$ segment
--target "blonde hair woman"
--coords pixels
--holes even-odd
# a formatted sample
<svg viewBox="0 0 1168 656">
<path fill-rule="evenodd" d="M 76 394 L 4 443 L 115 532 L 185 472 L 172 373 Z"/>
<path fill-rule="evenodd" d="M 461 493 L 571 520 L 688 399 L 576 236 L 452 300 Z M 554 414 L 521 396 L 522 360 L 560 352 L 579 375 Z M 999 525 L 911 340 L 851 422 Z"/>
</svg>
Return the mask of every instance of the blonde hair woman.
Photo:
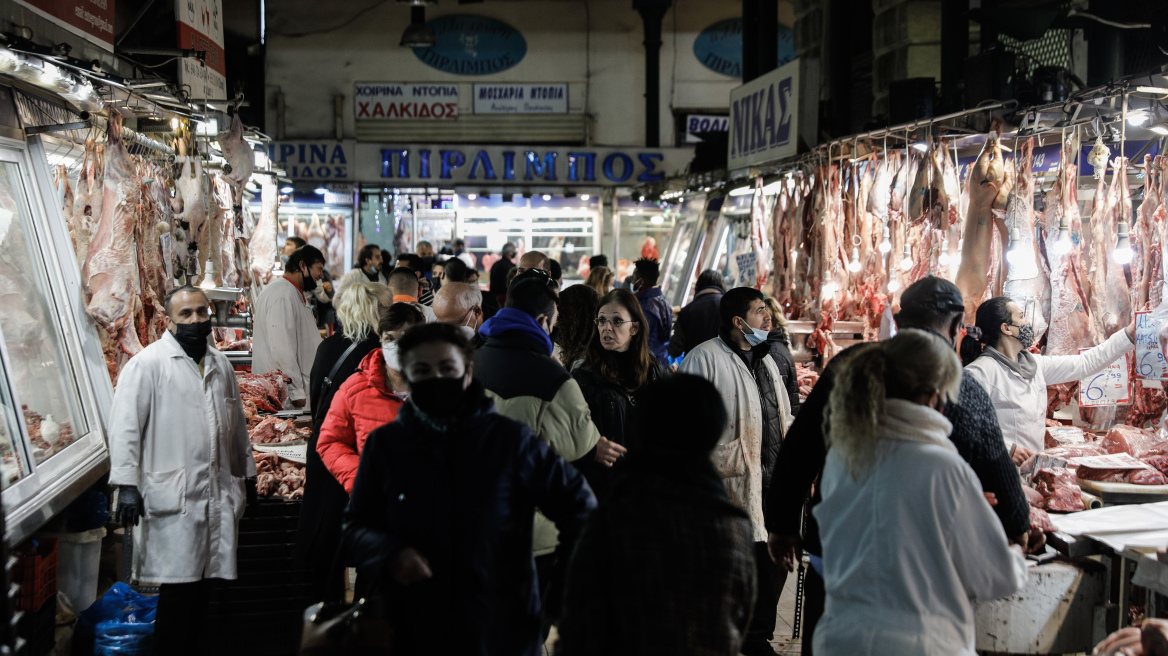
<svg viewBox="0 0 1168 656">
<path fill-rule="evenodd" d="M 585 282 L 586 286 L 590 287 L 597 292 L 598 297 L 604 297 L 611 289 L 616 276 L 613 271 L 607 267 L 603 266 L 592 268 Z"/>
<path fill-rule="evenodd" d="M 769 347 L 769 355 L 774 361 L 783 377 L 785 390 L 790 404 L 792 416 L 797 415 L 801 405 L 801 399 L 799 393 L 798 374 L 793 356 L 790 349 L 790 339 L 788 323 L 781 306 L 773 297 L 768 297 L 763 300 L 769 317 L 764 323 L 763 329 L 769 331 L 766 342 Z"/>
<path fill-rule="evenodd" d="M 387 286 L 378 283 L 356 282 L 342 289 L 334 303 L 343 330 L 324 340 L 318 348 L 311 372 L 310 393 L 314 423 L 307 450 L 306 482 L 297 542 L 297 553 L 305 566 L 312 569 L 313 596 L 318 599 L 341 600 L 344 590 L 343 569 L 337 566 L 335 554 L 339 546 L 340 516 L 349 499 L 346 491 L 329 472 L 317 451 L 321 426 L 332 404 L 334 396 L 345 381 L 357 371 L 362 360 L 371 353 L 381 349 L 379 326 L 381 312 L 393 304 L 393 293 Z"/>
<path fill-rule="evenodd" d="M 847 362 L 829 397 L 828 455 L 822 479 L 823 500 L 813 511 L 820 527 L 826 595 L 825 612 L 814 631 L 814 652 L 820 656 L 855 654 L 860 645 L 865 655 L 911 656 L 942 655 L 975 656 L 973 600 L 994 600 L 1014 593 L 1026 583 L 1027 569 L 1020 547 L 1011 545 L 983 493 L 979 480 L 948 439 L 953 426 L 937 409 L 958 397 L 962 367 L 951 344 L 929 332 L 907 328 L 892 339 L 863 348 Z"/>
</svg>

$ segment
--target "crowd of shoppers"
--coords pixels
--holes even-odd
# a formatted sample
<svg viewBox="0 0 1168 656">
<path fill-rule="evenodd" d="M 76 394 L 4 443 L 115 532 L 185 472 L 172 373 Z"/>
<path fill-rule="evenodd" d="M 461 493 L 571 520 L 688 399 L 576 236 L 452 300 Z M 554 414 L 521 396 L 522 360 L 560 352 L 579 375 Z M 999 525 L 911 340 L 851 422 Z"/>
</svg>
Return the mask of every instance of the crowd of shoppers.
<svg viewBox="0 0 1168 656">
<path fill-rule="evenodd" d="M 1026 582 L 1023 550 L 1038 546 L 1014 462 L 1041 446 L 1041 420 L 1027 401 L 1051 383 L 1080 378 L 1132 349 L 1132 327 L 1080 356 L 1044 357 L 1028 353 L 1028 322 L 1018 306 L 1001 297 L 981 304 L 965 354 L 971 362 L 964 377 L 954 348 L 964 322 L 964 303 L 954 284 L 928 276 L 903 292 L 893 339 L 848 348 L 831 360 L 802 404 L 785 308 L 756 289 L 729 287 L 717 270 L 701 272 L 691 301 L 675 315 L 661 290 L 659 262 L 649 249 L 635 262 L 627 287 L 612 289 L 615 274 L 602 255 L 591 257 L 588 281 L 563 287 L 560 265 L 546 254 L 506 244 L 498 256 L 484 254 L 489 289 L 477 285 L 477 260 L 459 239 L 438 258 L 426 241 L 392 259 L 373 244 L 360 249 L 354 269 L 325 294 L 336 313 L 337 332 L 321 341 L 311 307 L 324 281 L 322 252 L 290 241 L 283 274 L 257 297 L 253 370 L 287 373 L 290 407 L 303 407 L 313 420 L 297 549 L 317 599 L 343 601 L 346 567 L 357 568 L 356 595 L 381 602 L 369 608 L 390 624 L 396 653 L 539 654 L 553 624 L 558 654 L 772 654 L 778 603 L 787 575 L 807 552 L 804 654 L 973 654 L 972 600 L 1010 595 Z M 205 342 L 210 325 L 205 294 L 186 286 L 166 298 L 170 332 L 129 362 L 117 391 L 111 438 L 119 520 L 143 524 L 136 568 L 162 585 L 158 640 L 178 654 L 196 649 L 176 639 L 205 609 L 210 580 L 235 578 L 236 528 L 246 502 L 254 502 L 255 463 L 246 453 L 246 425 L 226 360 Z M 175 493 L 204 504 L 206 520 L 192 523 L 172 507 Z M 163 440 L 159 408 L 187 418 Z M 218 441 L 220 457 L 181 444 L 208 436 Z M 183 395 L 205 398 L 204 406 L 175 409 Z M 190 391 L 203 377 L 211 392 Z"/>
</svg>

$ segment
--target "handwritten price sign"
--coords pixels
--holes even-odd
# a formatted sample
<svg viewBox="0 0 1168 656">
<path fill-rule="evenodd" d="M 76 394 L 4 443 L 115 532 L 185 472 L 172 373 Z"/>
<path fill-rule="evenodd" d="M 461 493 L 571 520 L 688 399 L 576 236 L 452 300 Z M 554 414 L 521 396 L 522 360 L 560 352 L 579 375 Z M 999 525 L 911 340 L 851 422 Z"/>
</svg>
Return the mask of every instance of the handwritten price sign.
<svg viewBox="0 0 1168 656">
<path fill-rule="evenodd" d="M 1159 333 L 1160 325 L 1149 311 L 1136 312 L 1135 357 L 1136 375 L 1141 378 L 1152 380 L 1163 380 L 1168 379 L 1168 362 L 1165 358 L 1159 342 Z"/>
<path fill-rule="evenodd" d="M 1126 354 L 1101 371 L 1080 381 L 1079 394 L 1079 407 L 1111 406 L 1130 403 L 1131 387 L 1128 374 L 1130 365 Z M 1081 354 L 1090 349 L 1080 349 Z"/>
</svg>

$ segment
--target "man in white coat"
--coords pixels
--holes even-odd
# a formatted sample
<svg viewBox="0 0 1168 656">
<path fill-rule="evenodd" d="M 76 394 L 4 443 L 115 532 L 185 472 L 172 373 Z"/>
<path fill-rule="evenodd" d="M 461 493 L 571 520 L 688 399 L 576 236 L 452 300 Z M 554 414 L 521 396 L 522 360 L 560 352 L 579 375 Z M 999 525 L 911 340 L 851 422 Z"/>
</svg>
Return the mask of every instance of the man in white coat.
<svg viewBox="0 0 1168 656">
<path fill-rule="evenodd" d="M 763 512 L 763 501 L 773 473 L 781 442 L 792 416 L 783 378 L 769 353 L 768 332 L 763 326 L 768 316 L 763 294 L 752 288 L 741 287 L 726 292 L 719 303 L 720 335 L 695 347 L 687 354 L 680 367 L 682 372 L 700 376 L 710 381 L 721 391 L 729 419 L 727 427 L 712 457 L 732 500 L 749 513 L 754 529 L 755 551 L 758 579 L 754 613 L 741 649 L 746 656 L 775 654 L 770 644 L 776 625 L 778 601 L 787 573 L 772 562 L 767 551 L 767 535 Z"/>
<path fill-rule="evenodd" d="M 254 500 L 256 467 L 251 452 L 246 421 L 233 368 L 225 356 L 207 344 L 211 330 L 209 301 L 200 289 L 186 285 L 170 292 L 164 301 L 170 328 L 161 338 L 130 359 L 119 378 L 113 401 L 110 426 L 111 486 L 118 486 L 117 519 L 125 525 L 135 525 L 133 571 L 136 580 L 161 585 L 156 625 L 157 654 L 197 653 L 196 637 L 206 632 L 202 623 L 212 579 L 236 579 L 237 528 L 247 500 Z"/>
<path fill-rule="evenodd" d="M 324 275 L 325 258 L 320 250 L 310 245 L 304 245 L 290 255 L 282 278 L 274 280 L 264 288 L 254 304 L 252 371 L 260 375 L 277 369 L 292 380 L 288 384 L 287 409 L 309 407 L 310 373 L 317 349 L 322 340 L 306 296 L 315 290 Z"/>
</svg>

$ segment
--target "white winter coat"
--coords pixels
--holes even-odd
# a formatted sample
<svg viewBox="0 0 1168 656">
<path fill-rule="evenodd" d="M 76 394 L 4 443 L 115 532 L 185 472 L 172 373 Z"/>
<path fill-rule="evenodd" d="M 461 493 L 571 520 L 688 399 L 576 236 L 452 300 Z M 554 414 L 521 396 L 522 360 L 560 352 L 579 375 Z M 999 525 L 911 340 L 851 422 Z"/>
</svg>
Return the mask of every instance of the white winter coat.
<svg viewBox="0 0 1168 656">
<path fill-rule="evenodd" d="M 238 384 L 228 358 L 208 346 L 201 379 L 196 363 L 187 356 L 169 331 L 130 360 L 120 375 L 113 400 L 109 438 L 111 458 L 110 485 L 137 485 L 142 497 L 145 515 L 134 531 L 134 577 L 149 583 L 185 583 L 207 578 L 236 579 L 237 526 L 245 505 L 244 478 L 256 476 Z"/>
<path fill-rule="evenodd" d="M 1047 386 L 1078 381 L 1103 369 L 1125 353 L 1135 349 L 1125 330 L 1120 330 L 1101 344 L 1081 354 L 1060 356 L 1031 355 L 1038 366 L 1035 375 L 1030 380 L 985 353 L 968 365 L 963 371 L 975 378 L 989 394 L 994 405 L 1001 430 L 1008 450 L 1019 445 L 1036 452 L 1044 449 L 1045 420 L 1048 405 Z"/>
<path fill-rule="evenodd" d="M 947 438 L 953 427 L 939 412 L 907 401 L 889 399 L 878 458 L 858 481 L 851 477 L 837 449 L 829 450 L 822 480 L 822 501 L 812 510 L 820 527 L 826 595 L 825 611 L 814 632 L 814 650 L 817 656 L 975 656 L 975 618 L 971 600 L 994 600 L 1014 593 L 1027 583 L 1027 567 L 1020 549 L 1009 545 L 1000 522 L 985 499 L 978 478 Z"/>
<path fill-rule="evenodd" d="M 728 425 L 712 457 L 721 474 L 731 499 L 748 513 L 753 525 L 755 542 L 767 541 L 762 502 L 762 472 L 763 408 L 756 381 L 743 360 L 718 336 L 694 348 L 687 354 L 679 368 L 681 372 L 700 376 L 712 382 L 720 391 L 727 410 Z M 784 434 L 793 420 L 783 378 L 772 358 L 768 356 L 762 358 L 775 390 L 782 419 L 780 433 Z"/>
<path fill-rule="evenodd" d="M 378 273 L 378 279 L 372 282 L 362 270 L 357 268 L 352 269 L 337 281 L 335 288 L 334 302 L 339 301 L 342 291 L 350 285 L 360 283 L 379 283 L 383 285 L 387 285 L 387 280 L 384 273 Z"/>
<path fill-rule="evenodd" d="M 293 400 L 305 399 L 305 407 L 309 406 L 310 373 L 317 349 L 322 340 L 313 314 L 300 290 L 286 278 L 281 277 L 266 286 L 255 301 L 253 328 L 252 372 L 262 374 L 277 369 L 291 379 L 288 388 L 289 398 L 285 408 L 291 409 Z"/>
</svg>

